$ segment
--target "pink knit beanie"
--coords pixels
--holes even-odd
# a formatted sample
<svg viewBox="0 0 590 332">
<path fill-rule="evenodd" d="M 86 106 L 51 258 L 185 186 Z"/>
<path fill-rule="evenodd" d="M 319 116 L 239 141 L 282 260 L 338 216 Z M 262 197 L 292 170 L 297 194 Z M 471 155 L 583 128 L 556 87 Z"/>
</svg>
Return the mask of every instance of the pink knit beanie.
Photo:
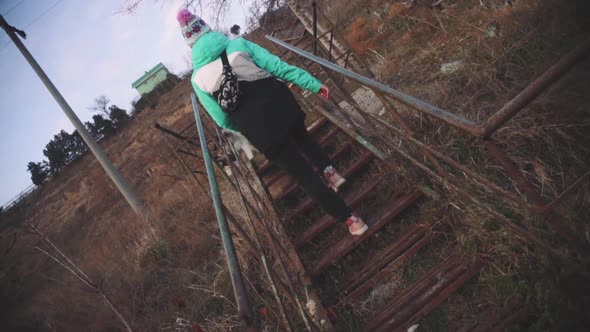
<svg viewBox="0 0 590 332">
<path fill-rule="evenodd" d="M 200 18 L 192 13 L 188 9 L 184 8 L 179 11 L 177 15 L 177 19 L 180 24 L 182 34 L 185 40 L 190 48 L 201 36 L 207 32 L 211 31 L 211 28 Z"/>
</svg>

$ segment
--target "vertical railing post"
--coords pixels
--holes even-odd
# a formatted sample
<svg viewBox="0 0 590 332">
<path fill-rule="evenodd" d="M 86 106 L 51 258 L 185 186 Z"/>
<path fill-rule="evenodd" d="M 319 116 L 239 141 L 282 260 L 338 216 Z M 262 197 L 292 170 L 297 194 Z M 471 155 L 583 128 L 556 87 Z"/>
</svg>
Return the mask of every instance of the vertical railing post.
<svg viewBox="0 0 590 332">
<path fill-rule="evenodd" d="M 328 61 L 332 62 L 332 57 L 331 53 L 333 48 L 333 41 L 334 33 L 333 28 L 330 32 L 330 39 L 328 53 Z M 346 67 L 346 66 L 347 65 L 343 66 Z"/>
<path fill-rule="evenodd" d="M 312 9 L 313 29 L 313 51 L 314 55 L 317 55 L 317 5 L 316 1 L 312 1 Z"/>
<path fill-rule="evenodd" d="M 199 139 L 202 151 L 202 155 L 206 170 L 212 198 L 221 235 L 222 242 L 227 262 L 239 317 L 246 322 L 247 326 L 251 326 L 252 322 L 249 303 L 242 276 L 239 263 L 228 224 L 226 219 L 218 186 L 210 156 L 208 149 L 207 144 L 195 94 L 193 92 L 191 99 L 199 136 Z"/>
</svg>

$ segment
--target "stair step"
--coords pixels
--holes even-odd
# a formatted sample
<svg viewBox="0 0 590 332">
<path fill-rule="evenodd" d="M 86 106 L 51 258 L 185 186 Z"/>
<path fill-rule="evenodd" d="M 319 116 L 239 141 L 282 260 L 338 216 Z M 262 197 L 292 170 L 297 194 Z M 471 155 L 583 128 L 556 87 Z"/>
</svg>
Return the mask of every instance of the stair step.
<svg viewBox="0 0 590 332">
<path fill-rule="evenodd" d="M 309 126 L 307 128 L 308 133 L 311 135 L 315 134 L 329 119 L 322 117 L 317 120 Z M 272 166 L 272 164 L 269 160 L 265 160 L 256 170 L 256 173 L 261 176 L 265 174 Z M 318 143 L 318 144 L 322 145 L 322 142 L 325 138 L 330 139 L 338 131 L 338 127 L 334 126 L 329 133 L 322 138 Z"/>
<path fill-rule="evenodd" d="M 310 125 L 307 128 L 308 133 L 311 135 L 315 134 L 324 124 L 328 122 L 328 120 L 326 117 L 322 116 L 320 118 L 315 121 Z"/>
<path fill-rule="evenodd" d="M 423 248 L 430 243 L 439 233 L 429 229 L 424 223 L 411 228 L 397 241 L 393 243 L 367 264 L 365 268 L 343 283 L 346 287 L 343 292 L 345 296 L 340 302 L 348 304 L 377 285 L 388 276 L 392 268 L 397 267 L 408 262 Z"/>
<path fill-rule="evenodd" d="M 461 287 L 474 276 L 486 265 L 486 261 L 480 255 L 461 259 L 455 256 L 452 256 L 431 270 L 399 296 L 396 296 L 393 301 L 389 304 L 372 320 L 366 324 L 364 331 L 382 332 L 383 331 L 406 331 L 410 326 L 414 325 Z"/>
<path fill-rule="evenodd" d="M 373 159 L 374 155 L 369 151 L 365 151 L 354 163 L 344 170 L 341 174 L 344 178 L 349 178 L 369 163 Z M 315 203 L 309 196 L 301 201 L 294 210 L 296 211 L 300 209 L 303 211 L 308 211 L 314 207 Z M 297 183 L 293 183 L 278 194 L 274 199 L 278 201 L 288 196 L 294 192 L 299 186 Z"/>
<path fill-rule="evenodd" d="M 383 206 L 377 214 L 366 220 L 369 228 L 362 236 L 354 236 L 349 234 L 333 246 L 328 249 L 326 253 L 313 263 L 309 272 L 312 277 L 317 277 L 328 267 L 349 253 L 363 242 L 374 234 L 408 207 L 415 203 L 424 194 L 419 190 L 414 190 L 409 194 L 391 201 Z"/>
<path fill-rule="evenodd" d="M 303 233 L 299 234 L 293 242 L 296 248 L 299 248 L 311 241 L 317 236 L 327 229 L 336 224 L 336 222 L 334 218 L 328 214 L 325 214 L 315 221 L 314 221 L 310 227 L 306 229 Z M 347 195 L 345 199 L 347 205 L 353 208 L 357 207 L 383 180 L 380 178 L 376 178 L 368 184 Z"/>
<path fill-rule="evenodd" d="M 335 126 L 329 130 L 328 133 L 321 137 L 318 141 L 318 145 L 322 146 L 327 145 L 330 141 L 340 130 L 340 128 L 336 126 Z"/>
<path fill-rule="evenodd" d="M 342 156 L 346 151 L 352 147 L 352 143 L 351 142 L 347 142 L 337 149 L 337 150 L 330 154 L 330 160 L 336 160 Z M 285 171 L 281 170 L 280 170 L 264 184 L 268 187 L 275 183 L 282 178 L 287 175 Z"/>
</svg>

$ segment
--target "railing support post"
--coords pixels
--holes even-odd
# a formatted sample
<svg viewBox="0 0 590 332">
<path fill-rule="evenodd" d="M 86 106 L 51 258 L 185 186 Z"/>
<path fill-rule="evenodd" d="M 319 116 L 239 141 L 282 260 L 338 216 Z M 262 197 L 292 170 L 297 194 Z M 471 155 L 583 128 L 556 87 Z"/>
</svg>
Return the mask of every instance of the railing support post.
<svg viewBox="0 0 590 332">
<path fill-rule="evenodd" d="M 206 170 L 210 187 L 213 202 L 220 231 L 222 241 L 227 262 L 239 316 L 248 326 L 252 326 L 250 307 L 238 260 L 229 227 L 226 219 L 220 194 L 212 163 L 210 157 L 207 145 L 202 122 L 199 113 L 196 97 L 193 92 L 191 96 L 192 105 L 199 135 L 199 139 L 202 151 L 202 155 Z"/>
<path fill-rule="evenodd" d="M 312 4 L 312 12 L 313 18 L 312 16 L 313 22 L 313 49 L 314 55 L 317 55 L 317 5 L 316 1 L 313 1 Z"/>
</svg>

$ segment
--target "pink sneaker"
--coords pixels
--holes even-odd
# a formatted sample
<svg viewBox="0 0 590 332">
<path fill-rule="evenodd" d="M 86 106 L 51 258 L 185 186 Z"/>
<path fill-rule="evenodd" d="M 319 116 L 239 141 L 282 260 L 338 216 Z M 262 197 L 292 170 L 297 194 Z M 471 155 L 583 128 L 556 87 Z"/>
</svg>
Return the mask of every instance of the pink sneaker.
<svg viewBox="0 0 590 332">
<path fill-rule="evenodd" d="M 368 229 L 368 225 L 366 225 L 362 219 L 355 214 L 354 213 L 347 219 L 346 224 L 348 225 L 350 233 L 355 236 L 359 236 L 365 233 Z"/>
<path fill-rule="evenodd" d="M 346 180 L 337 172 L 333 166 L 329 166 L 324 169 L 323 174 L 324 178 L 328 184 L 333 190 L 334 192 L 338 192 L 339 188 L 346 183 Z"/>
</svg>

